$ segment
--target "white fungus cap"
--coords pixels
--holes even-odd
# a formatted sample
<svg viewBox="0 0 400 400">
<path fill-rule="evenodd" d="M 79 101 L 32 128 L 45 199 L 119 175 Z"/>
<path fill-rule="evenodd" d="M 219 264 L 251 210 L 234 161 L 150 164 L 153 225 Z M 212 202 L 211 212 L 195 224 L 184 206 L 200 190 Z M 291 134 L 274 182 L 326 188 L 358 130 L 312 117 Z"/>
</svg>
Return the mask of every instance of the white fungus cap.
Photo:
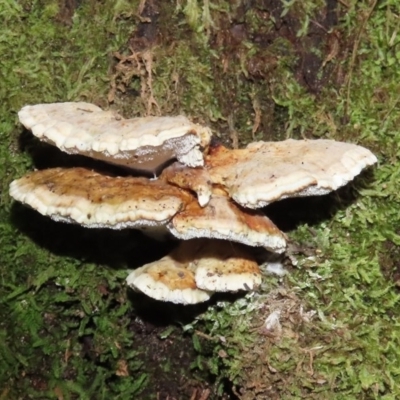
<svg viewBox="0 0 400 400">
<path fill-rule="evenodd" d="M 70 154 L 80 154 L 129 168 L 154 172 L 167 162 L 176 158 L 182 163 L 191 167 L 202 166 L 204 162 L 202 150 L 208 146 L 211 136 L 210 128 L 191 123 L 185 116 L 165 117 L 150 117 L 125 119 L 112 111 L 104 111 L 93 104 L 82 102 L 58 103 L 29 105 L 22 108 L 18 114 L 21 123 L 40 139 L 53 145 Z"/>
<path fill-rule="evenodd" d="M 212 292 L 235 292 L 239 290 L 251 291 L 257 288 L 261 283 L 261 273 L 257 264 L 248 253 L 243 246 L 225 241 L 202 239 L 181 242 L 179 246 L 168 255 L 157 261 L 145 265 L 131 272 L 127 279 L 127 284 L 132 288 L 158 300 L 182 304 L 194 304 L 208 300 Z"/>
<path fill-rule="evenodd" d="M 183 242 L 179 248 L 182 253 L 196 254 L 195 259 L 189 263 L 189 268 L 194 270 L 197 287 L 205 290 L 217 292 L 235 292 L 240 290 L 249 291 L 257 289 L 261 283 L 262 279 L 261 273 L 258 265 L 245 246 L 227 241 L 201 239 L 203 240 L 194 240 L 187 242 Z"/>
<path fill-rule="evenodd" d="M 213 184 L 222 184 L 233 199 L 244 207 L 253 208 L 263 207 L 274 201 L 290 197 L 300 197 L 326 194 L 345 185 L 361 172 L 365 168 L 377 162 L 376 157 L 367 149 L 357 145 L 329 140 L 296 140 L 290 139 L 282 142 L 259 142 L 250 144 L 246 149 L 231 151 L 221 148 L 210 156 L 210 162 L 207 166 L 212 177 Z"/>
<path fill-rule="evenodd" d="M 206 157 L 204 169 L 199 168 L 191 172 L 187 172 L 187 168 L 174 165 L 167 168 L 164 172 L 167 180 L 198 193 L 199 203 L 203 206 L 209 201 L 212 191 L 212 186 L 217 186 L 225 189 L 230 197 L 243 207 L 255 209 L 263 207 L 275 201 L 291 197 L 300 197 L 326 194 L 345 185 L 361 172 L 365 168 L 376 163 L 378 159 L 368 149 L 354 144 L 339 142 L 331 140 L 296 140 L 291 139 L 280 142 L 258 142 L 250 144 L 244 149 L 230 150 L 220 145 L 210 149 L 210 153 Z"/>
<path fill-rule="evenodd" d="M 281 253 L 286 249 L 286 236 L 273 223 L 268 217 L 261 213 L 253 210 L 247 210 L 237 206 L 227 197 L 221 194 L 212 197 L 206 206 L 202 208 L 196 201 L 189 203 L 185 209 L 175 215 L 167 226 L 171 233 L 178 238 L 185 240 L 196 238 L 213 238 L 220 239 L 242 243 L 251 246 L 261 246 L 272 252 Z"/>
<path fill-rule="evenodd" d="M 181 263 L 169 255 L 160 260 L 147 264 L 142 267 L 138 268 L 129 274 L 126 280 L 128 286 L 137 291 L 141 292 L 154 299 L 179 304 L 194 304 L 206 301 L 210 298 L 210 293 L 197 288 L 193 272 L 188 269 L 186 265 Z"/>
<path fill-rule="evenodd" d="M 74 222 L 86 227 L 97 228 L 110 228 L 114 229 L 155 227 L 165 225 L 184 205 L 192 197 L 182 190 L 158 180 L 150 180 L 146 178 L 122 177 L 112 177 L 104 175 L 82 168 L 74 168 L 68 169 L 54 168 L 30 173 L 23 177 L 12 182 L 10 186 L 10 195 L 16 200 L 28 205 L 42 214 L 48 216 L 57 221 Z"/>
</svg>

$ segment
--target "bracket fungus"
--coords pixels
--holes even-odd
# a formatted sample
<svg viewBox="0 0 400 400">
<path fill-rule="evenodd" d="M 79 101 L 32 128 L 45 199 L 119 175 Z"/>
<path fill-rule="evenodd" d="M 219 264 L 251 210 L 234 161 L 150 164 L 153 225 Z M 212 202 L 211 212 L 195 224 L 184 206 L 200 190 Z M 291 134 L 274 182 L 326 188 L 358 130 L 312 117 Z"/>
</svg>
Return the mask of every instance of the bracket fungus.
<svg viewBox="0 0 400 400">
<path fill-rule="evenodd" d="M 138 268 L 129 274 L 127 281 L 128 285 L 138 291 L 142 292 L 155 299 L 183 304 L 194 304 L 208 300 L 213 292 L 222 292 L 244 290 L 253 290 L 261 284 L 261 273 L 257 262 L 253 260 L 250 254 L 243 246 L 217 240 L 196 239 L 182 242 L 171 253 L 161 259 Z"/>
<path fill-rule="evenodd" d="M 376 157 L 367 149 L 357 145 L 329 140 L 287 140 L 280 142 L 259 142 L 250 144 L 244 149 L 230 150 L 220 145 L 209 147 L 211 136 L 210 129 L 192 123 L 185 117 L 152 117 L 125 119 L 110 111 L 103 111 L 92 103 L 69 103 L 43 104 L 23 107 L 18 115 L 22 124 L 40 139 L 56 146 L 68 153 L 77 153 L 131 169 L 157 172 L 173 159 L 179 160 L 164 169 L 158 178 L 110 176 L 82 168 L 56 168 L 32 172 L 10 184 L 10 196 L 57 221 L 77 223 L 86 227 L 119 229 L 132 228 L 155 233 L 164 231 L 181 240 L 176 249 L 161 259 L 139 268 L 129 274 L 126 284 L 156 299 L 184 304 L 192 304 L 208 300 L 213 292 L 255 290 L 261 284 L 261 273 L 258 265 L 251 255 L 251 247 L 263 247 L 273 253 L 285 252 L 287 238 L 264 213 L 256 209 L 285 198 L 326 194 L 348 183 L 365 168 L 377 162 Z"/>
<path fill-rule="evenodd" d="M 83 168 L 54 168 L 45 170 L 34 171 L 17 180 L 13 181 L 10 186 L 10 193 L 13 198 L 28 205 L 42 214 L 48 216 L 57 221 L 78 223 L 83 226 L 91 228 L 110 228 L 115 229 L 165 226 L 167 222 L 193 198 L 190 194 L 178 188 L 158 180 L 152 180 L 142 177 L 111 177 Z"/>
<path fill-rule="evenodd" d="M 18 114 L 21 123 L 41 140 L 56 146 L 63 151 L 70 154 L 80 154 L 128 168 L 146 171 L 154 173 L 160 168 L 174 158 L 186 165 L 193 167 L 203 165 L 203 155 L 202 150 L 208 147 L 211 137 L 210 128 L 192 123 L 185 116 L 167 117 L 150 117 L 126 119 L 112 111 L 104 111 L 100 108 L 92 104 L 83 102 L 66 102 L 62 103 L 30 105 L 23 107 Z"/>
<path fill-rule="evenodd" d="M 224 196 L 213 197 L 206 207 L 201 208 L 192 194 L 184 190 L 169 184 L 161 179 L 153 180 L 143 177 L 111 177 L 83 168 L 54 168 L 40 171 L 34 171 L 11 183 L 10 194 L 13 198 L 25 204 L 56 221 L 76 223 L 89 228 L 107 228 L 116 229 L 133 228 L 141 230 L 150 235 L 155 232 L 156 236 L 169 232 L 179 239 L 204 238 L 216 238 L 234 241 L 252 246 L 262 246 L 268 250 L 280 253 L 284 251 L 286 246 L 286 236 L 265 216 L 252 210 L 241 209 Z"/>
<path fill-rule="evenodd" d="M 166 256 L 161 259 L 138 268 L 129 274 L 126 280 L 128 285 L 135 290 L 141 292 L 154 299 L 163 301 L 167 301 L 178 304 L 194 304 L 206 301 L 210 299 L 210 293 L 198 288 L 194 274 L 190 268 L 190 261 L 184 262 L 181 258 L 179 252 L 174 253 Z M 196 262 L 195 257 L 191 262 Z"/>
<path fill-rule="evenodd" d="M 221 145 L 211 148 L 205 159 L 204 168 L 189 169 L 176 163 L 166 168 L 163 172 L 164 177 L 170 182 L 196 192 L 201 205 L 206 205 L 211 197 L 212 186 L 222 187 L 234 201 L 244 207 L 255 209 L 263 207 L 273 202 L 290 197 L 299 197 L 323 195 L 335 190 L 347 184 L 365 168 L 376 163 L 378 159 L 367 149 L 357 145 L 329 140 L 297 140 L 290 139 L 280 142 L 257 142 L 249 144 L 245 149 L 230 150 Z"/>
<path fill-rule="evenodd" d="M 201 207 L 197 201 L 190 202 L 185 209 L 178 213 L 169 223 L 168 228 L 175 237 L 185 240 L 196 238 L 222 239 L 245 244 L 251 246 L 261 246 L 272 252 L 283 253 L 286 247 L 286 235 L 278 229 L 269 218 L 260 212 L 241 208 L 224 195 L 213 195 L 208 203 L 205 207 Z"/>
</svg>

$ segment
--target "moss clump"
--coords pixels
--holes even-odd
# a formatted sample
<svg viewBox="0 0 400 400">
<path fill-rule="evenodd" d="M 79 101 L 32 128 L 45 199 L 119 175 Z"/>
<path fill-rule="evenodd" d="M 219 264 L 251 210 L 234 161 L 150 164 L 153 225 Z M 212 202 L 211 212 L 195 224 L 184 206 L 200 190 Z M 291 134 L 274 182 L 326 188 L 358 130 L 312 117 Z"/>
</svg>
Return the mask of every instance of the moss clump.
<svg viewBox="0 0 400 400">
<path fill-rule="evenodd" d="M 399 165 L 397 145 L 398 140 L 399 113 L 395 111 L 398 101 L 399 82 L 398 71 L 390 67 L 400 56 L 393 47 L 394 37 L 397 27 L 390 2 L 380 3 L 372 2 L 369 6 L 352 3 L 336 29 L 340 34 L 342 47 L 332 63 L 346 75 L 341 87 L 329 85 L 316 94 L 300 84 L 290 71 L 280 70 L 286 80 L 274 83 L 271 89 L 276 102 L 285 108 L 290 116 L 287 127 L 288 134 L 300 133 L 304 136 L 314 135 L 361 142 L 373 149 L 380 158 L 380 163 L 373 175 L 367 174 L 351 187 L 353 194 L 336 199 L 336 210 L 331 220 L 318 223 L 311 228 L 302 225 L 290 234 L 307 256 L 300 256 L 296 267 L 278 286 L 285 293 L 255 296 L 242 305 L 243 314 L 240 318 L 234 313 L 239 304 L 223 305 L 224 309 L 210 309 L 195 326 L 202 335 L 213 337 L 217 344 L 212 357 L 207 355 L 210 364 L 221 380 L 225 377 L 232 381 L 240 398 L 376 398 L 393 399 L 399 396 L 398 371 L 396 364 L 399 359 L 398 281 L 399 277 L 397 256 L 399 241 L 397 218 L 399 207 L 397 180 Z M 275 307 L 281 310 L 282 333 L 265 335 L 265 319 Z M 286 300 L 295 302 L 290 314 L 282 303 Z M 350 56 L 354 50 L 355 56 L 340 60 L 340 53 L 347 51 Z M 223 323 L 217 324 L 222 314 L 224 319 Z M 357 13 L 362 16 L 355 25 Z M 304 318 L 305 311 L 313 312 Z M 250 306 L 256 311 L 247 311 Z"/>
<path fill-rule="evenodd" d="M 398 397 L 399 322 L 397 314 L 399 275 L 397 256 L 400 242 L 397 224 L 399 197 L 397 187 L 398 161 L 399 91 L 397 36 L 398 26 L 395 2 L 280 2 L 196 2 L 94 2 L 89 0 L 81 2 L 31 1 L 1 3 L 0 52 L 8 55 L 0 60 L 0 177 L 0 280 L 0 398 L 131 398 L 138 395 L 156 399 L 155 381 L 163 381 L 156 389 L 160 395 L 190 398 L 195 393 L 208 393 L 216 398 L 235 394 L 242 398 L 368 398 L 393 399 Z M 49 221 L 9 201 L 8 183 L 34 166 L 43 167 L 63 162 L 63 157 L 22 134 L 15 114 L 24 104 L 84 99 L 108 107 L 107 98 L 127 116 L 149 113 L 183 113 L 210 125 L 221 140 L 236 147 L 256 139 L 272 140 L 288 137 L 328 137 L 362 143 L 375 151 L 381 160 L 373 175 L 364 175 L 355 186 L 330 198 L 335 207 L 324 214 L 325 199 L 313 204 L 318 214 L 310 228 L 310 215 L 302 213 L 300 203 L 287 203 L 295 228 L 290 234 L 297 244 L 297 267 L 290 267 L 291 274 L 279 280 L 267 276 L 259 293 L 217 302 L 207 309 L 143 306 L 143 297 L 128 298 L 123 283 L 127 269 L 155 258 L 154 245 L 133 232 L 90 231 Z M 271 329 L 264 321 L 275 312 L 280 312 L 280 324 Z M 212 390 L 202 381 L 210 373 L 217 382 Z M 178 321 L 187 332 L 164 330 Z M 187 376 L 190 364 L 196 384 Z M 179 357 L 178 349 L 191 356 Z M 161 322 L 160 315 L 172 316 Z"/>
</svg>

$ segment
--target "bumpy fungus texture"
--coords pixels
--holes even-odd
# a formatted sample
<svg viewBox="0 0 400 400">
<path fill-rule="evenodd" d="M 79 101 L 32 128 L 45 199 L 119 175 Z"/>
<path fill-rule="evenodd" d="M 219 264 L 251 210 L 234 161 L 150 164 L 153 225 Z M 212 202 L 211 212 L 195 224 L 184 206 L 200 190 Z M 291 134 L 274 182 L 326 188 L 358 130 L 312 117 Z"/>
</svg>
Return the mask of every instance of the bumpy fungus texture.
<svg viewBox="0 0 400 400">
<path fill-rule="evenodd" d="M 10 192 L 12 197 L 56 221 L 75 223 L 91 228 L 109 228 L 114 229 L 133 228 L 143 230 L 150 235 L 154 232 L 160 236 L 164 232 L 170 231 L 175 237 L 182 239 L 201 238 L 201 237 L 225 239 L 253 246 L 260 246 L 278 253 L 283 252 L 286 246 L 286 237 L 265 215 L 238 207 L 225 196 L 213 197 L 207 207 L 201 208 L 193 195 L 187 191 L 174 186 L 160 179 L 155 180 L 139 177 L 113 177 L 104 175 L 82 168 L 73 168 L 67 169 L 55 168 L 31 173 L 11 183 Z"/>
<path fill-rule="evenodd" d="M 135 290 L 142 292 L 151 297 L 160 300 L 183 304 L 194 304 L 208 300 L 211 294 L 216 291 L 221 292 L 243 290 L 255 290 L 261 283 L 261 273 L 257 264 L 243 246 L 237 245 L 224 241 L 200 239 L 183 242 L 168 255 L 159 260 L 143 266 L 133 271 L 127 278 L 127 284 Z"/>
<path fill-rule="evenodd" d="M 202 150 L 208 146 L 211 136 L 210 128 L 191 123 L 185 116 L 167 117 L 152 117 L 125 119 L 113 111 L 104 111 L 93 104 L 82 102 L 60 103 L 29 105 L 22 108 L 18 114 L 22 124 L 40 139 L 51 144 L 68 153 L 73 154 L 77 153 L 129 168 L 154 172 L 171 160 L 176 158 L 182 163 L 191 167 L 203 165 L 203 155 Z"/>
<path fill-rule="evenodd" d="M 198 198 L 198 202 L 201 207 L 206 206 L 210 199 L 213 191 L 211 177 L 206 168 L 189 168 L 179 163 L 175 163 L 163 170 L 161 178 L 179 187 L 190 190 L 196 193 Z"/>
<path fill-rule="evenodd" d="M 174 217 L 168 226 L 173 235 L 181 239 L 185 240 L 204 237 L 228 240 L 245 244 L 251 246 L 260 246 L 265 248 L 270 251 L 280 253 L 284 252 L 286 245 L 286 237 L 264 214 L 250 210 L 246 210 L 236 205 L 225 195 L 220 194 L 213 196 L 205 207 L 201 207 L 197 201 L 192 202 L 183 210 Z"/>
<path fill-rule="evenodd" d="M 210 299 L 210 293 L 202 290 L 197 287 L 193 272 L 186 265 L 181 263 L 170 256 L 166 256 L 161 259 L 138 268 L 128 275 L 126 282 L 133 289 L 143 293 L 152 298 L 162 301 L 168 301 L 177 304 L 194 304 L 206 301 Z"/>
<path fill-rule="evenodd" d="M 119 229 L 148 227 L 165 225 L 188 202 L 193 201 L 193 197 L 185 191 L 158 180 L 151 180 L 140 177 L 115 177 L 107 176 L 82 168 L 55 168 L 32 172 L 21 178 L 12 182 L 10 186 L 10 195 L 15 199 L 28 205 L 42 214 L 48 216 L 57 221 L 74 222 L 86 227 Z"/>
<path fill-rule="evenodd" d="M 168 181 L 184 188 L 192 190 L 198 194 L 199 203 L 203 205 L 207 204 L 211 196 L 213 185 L 224 188 L 232 199 L 242 206 L 254 209 L 263 207 L 272 202 L 290 197 L 300 197 L 326 194 L 345 185 L 361 172 L 365 168 L 377 162 L 376 158 L 369 150 L 357 145 L 329 140 L 296 140 L 291 139 L 281 142 L 258 142 L 250 144 L 245 149 L 229 150 L 222 146 L 217 146 L 211 149 L 205 160 L 204 168 L 189 169 L 179 164 L 174 164 L 163 171 L 163 175 Z"/>
<path fill-rule="evenodd" d="M 78 153 L 130 168 L 154 171 L 175 157 L 179 161 L 166 168 L 157 180 L 128 177 L 112 177 L 81 168 L 64 169 L 58 168 L 33 172 L 11 183 L 10 194 L 17 200 L 58 221 L 73 222 L 89 227 L 127 228 L 164 230 L 184 241 L 169 255 L 132 272 L 127 279 L 128 285 L 156 299 L 184 304 L 192 304 L 208 300 L 213 292 L 222 291 L 253 290 L 259 286 L 261 279 L 259 267 L 249 254 L 246 246 L 261 246 L 270 251 L 282 253 L 286 246 L 286 236 L 262 213 L 252 210 L 284 198 L 325 194 L 346 184 L 366 167 L 375 164 L 377 159 L 370 151 L 360 146 L 328 140 L 288 140 L 281 142 L 260 142 L 251 144 L 244 149 L 230 150 L 218 145 L 209 149 L 210 129 L 193 124 L 184 117 L 153 117 L 126 119 L 87 103 L 58 103 L 24 107 L 19 113 L 20 121 L 39 138 L 69 153 Z"/>
</svg>

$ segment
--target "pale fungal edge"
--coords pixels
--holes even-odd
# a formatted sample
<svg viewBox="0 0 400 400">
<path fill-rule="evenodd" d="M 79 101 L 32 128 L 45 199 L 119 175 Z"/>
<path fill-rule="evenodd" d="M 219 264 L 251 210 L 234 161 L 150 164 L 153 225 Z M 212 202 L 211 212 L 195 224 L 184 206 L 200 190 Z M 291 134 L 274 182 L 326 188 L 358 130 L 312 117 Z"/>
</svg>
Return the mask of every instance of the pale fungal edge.
<svg viewBox="0 0 400 400">
<path fill-rule="evenodd" d="M 102 214 L 96 213 L 96 219 L 92 219 L 87 216 L 95 214 L 95 209 L 87 199 L 70 196 L 64 196 L 62 200 L 75 205 L 68 207 L 49 205 L 41 200 L 42 197 L 49 199 L 52 204 L 51 198 L 57 201 L 61 198 L 40 187 L 30 191 L 22 192 L 18 180 L 11 182 L 9 193 L 16 200 L 28 205 L 43 215 L 47 216 L 56 221 L 76 223 L 88 228 L 109 228 L 114 229 L 133 228 L 137 229 L 154 227 L 166 225 L 179 210 L 181 203 L 177 201 L 176 207 L 167 212 L 166 211 L 160 212 L 157 218 L 154 217 L 158 212 L 138 210 L 120 211 L 118 213 L 104 212 Z M 105 207 L 104 204 L 98 206 L 112 210 L 112 206 Z M 117 206 L 116 211 L 122 206 Z M 30 185 L 22 185 L 30 187 Z M 134 219 L 129 221 L 127 219 Z"/>
<path fill-rule="evenodd" d="M 198 267 L 195 272 L 195 280 L 198 288 L 215 292 L 236 292 L 242 290 L 248 291 L 257 289 L 261 285 L 262 279 L 261 274 L 247 273 L 242 274 L 238 273 L 223 275 L 222 276 L 215 272 L 204 267 Z"/>
<path fill-rule="evenodd" d="M 102 133 L 91 133 L 81 129 L 85 137 L 71 136 L 63 134 L 62 131 L 57 129 L 57 125 L 61 123 L 67 125 L 70 131 L 76 130 L 73 124 L 67 121 L 56 121 L 48 114 L 47 119 L 43 118 L 34 119 L 30 110 L 36 106 L 27 105 L 21 109 L 18 113 L 20 121 L 26 128 L 31 130 L 35 135 L 41 139 L 45 138 L 55 143 L 57 147 L 61 148 L 65 151 L 70 150 L 76 150 L 76 144 L 69 146 L 65 146 L 65 142 L 71 139 L 82 142 L 79 151 L 88 152 L 92 151 L 101 152 L 105 152 L 109 151 L 110 155 L 114 155 L 120 152 L 124 152 L 136 150 L 146 146 L 151 147 L 159 147 L 172 139 L 177 139 L 183 136 L 191 137 L 194 142 L 192 148 L 204 141 L 207 145 L 212 134 L 210 128 L 205 126 L 193 123 L 184 116 L 158 117 L 151 117 L 154 119 L 182 119 L 184 123 L 180 126 L 168 129 L 164 131 L 162 130 L 155 135 L 145 134 L 137 138 L 121 138 L 120 141 L 99 141 L 98 138 Z M 107 113 L 99 108 L 97 111 Z M 140 117 L 131 119 L 139 121 Z M 130 119 L 122 119 L 126 123 Z M 113 135 L 117 140 L 119 135 Z M 51 135 L 47 134 L 50 129 Z M 86 146 L 83 145 L 86 141 Z M 184 153 L 188 153 L 190 150 Z"/>
<path fill-rule="evenodd" d="M 167 225 L 168 230 L 178 239 L 187 240 L 198 238 L 221 239 L 240 243 L 254 247 L 263 247 L 268 250 L 278 253 L 283 253 L 286 248 L 286 241 L 282 233 L 282 236 L 269 235 L 257 232 L 249 232 L 248 234 L 229 231 L 224 232 L 210 229 L 208 230 L 205 229 L 189 228 L 182 232 L 178 231 L 174 226 L 173 218 Z M 258 235 L 257 239 L 253 238 Z"/>
<path fill-rule="evenodd" d="M 139 268 L 130 273 L 126 279 L 127 285 L 136 291 L 141 292 L 156 300 L 171 302 L 177 304 L 182 304 L 187 305 L 200 303 L 209 300 L 212 293 L 198 288 L 194 289 L 187 288 L 182 290 L 178 289 L 171 290 L 168 286 L 160 282 L 156 282 L 146 273 L 142 273 L 142 267 Z"/>
<path fill-rule="evenodd" d="M 330 180 L 318 181 L 313 185 L 309 185 L 309 181 L 316 177 L 310 175 L 304 176 L 305 182 L 299 186 L 299 180 L 293 180 L 291 187 L 288 191 L 287 186 L 277 187 L 274 189 L 268 184 L 257 186 L 257 190 L 248 188 L 244 190 L 242 189 L 238 192 L 233 189 L 226 187 L 232 199 L 239 204 L 244 207 L 252 209 L 256 209 L 264 207 L 276 201 L 283 200 L 287 198 L 304 197 L 325 195 L 344 186 L 354 179 L 365 168 L 373 165 L 378 161 L 375 155 L 367 149 L 357 145 L 357 148 L 350 150 L 344 154 L 341 160 L 341 165 L 347 168 L 343 160 L 351 155 L 347 153 L 358 153 L 364 156 L 361 160 L 356 161 L 352 168 L 345 173 L 333 175 Z M 298 187 L 303 185 L 308 186 L 304 189 L 299 191 Z"/>
</svg>

